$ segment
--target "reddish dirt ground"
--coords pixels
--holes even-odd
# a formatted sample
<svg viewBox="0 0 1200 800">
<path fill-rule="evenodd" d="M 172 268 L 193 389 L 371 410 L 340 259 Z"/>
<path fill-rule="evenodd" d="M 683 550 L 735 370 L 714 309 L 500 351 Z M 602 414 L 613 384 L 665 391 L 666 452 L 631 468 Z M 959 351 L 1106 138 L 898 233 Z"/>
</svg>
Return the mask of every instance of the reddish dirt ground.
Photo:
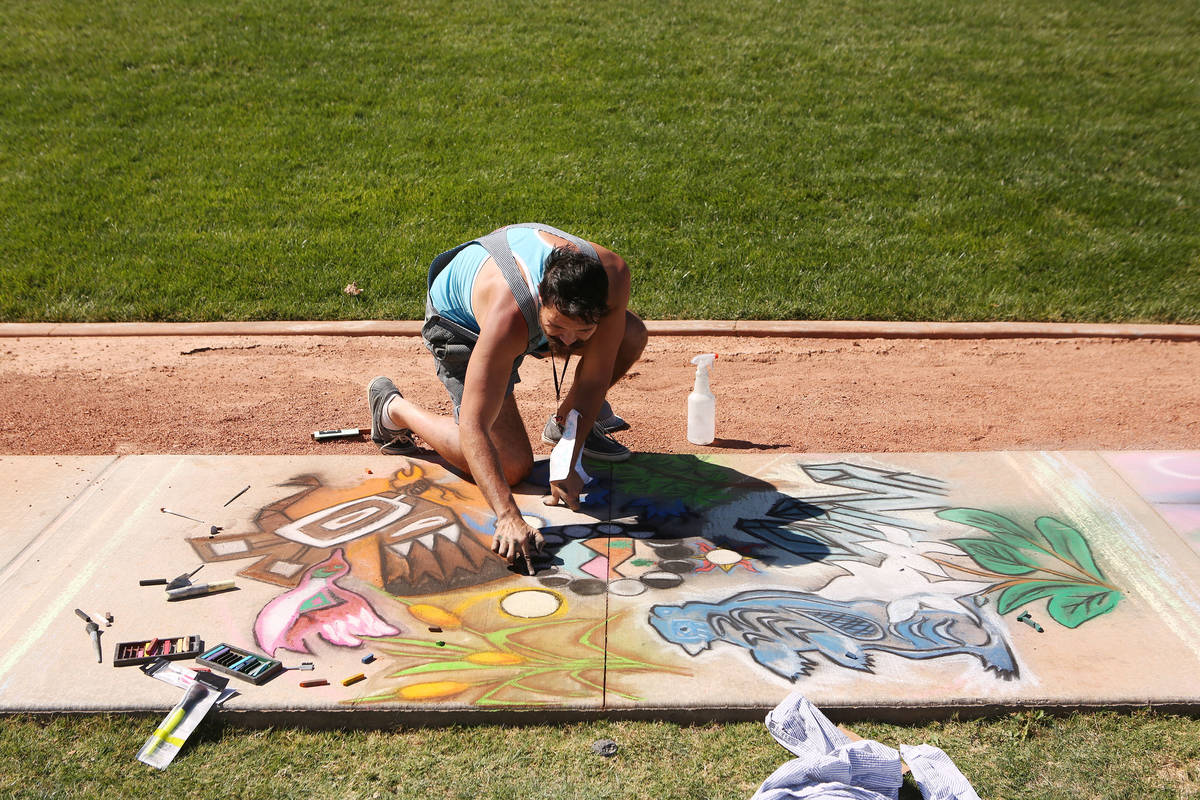
<svg viewBox="0 0 1200 800">
<path fill-rule="evenodd" d="M 633 427 L 617 437 L 637 452 L 870 452 L 1074 449 L 1200 449 L 1200 342 L 1099 339 L 912 340 L 908 339 L 815 339 L 652 336 L 642 361 L 609 394 L 615 408 Z M 418 338 L 409 337 L 146 337 L 0 339 L 0 454 L 369 454 L 375 450 L 367 440 L 313 443 L 313 430 L 370 425 L 364 386 L 375 374 L 388 374 L 416 402 L 448 412 L 450 403 Z M 717 443 L 697 448 L 685 440 L 686 399 L 692 384 L 691 355 L 714 351 L 721 354 L 712 378 L 717 400 Z M 549 362 L 527 359 L 516 394 L 537 454 L 550 453 L 539 433 L 555 402 Z"/>
</svg>

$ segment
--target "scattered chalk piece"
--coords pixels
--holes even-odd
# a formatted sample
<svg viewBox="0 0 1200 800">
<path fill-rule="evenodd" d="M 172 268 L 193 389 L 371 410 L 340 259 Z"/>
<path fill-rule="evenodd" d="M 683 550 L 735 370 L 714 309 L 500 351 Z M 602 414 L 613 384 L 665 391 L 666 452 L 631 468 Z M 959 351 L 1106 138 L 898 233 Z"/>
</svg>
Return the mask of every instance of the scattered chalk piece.
<svg viewBox="0 0 1200 800">
<path fill-rule="evenodd" d="M 443 641 L 436 641 L 436 646 L 440 647 L 444 647 L 446 643 Z"/>
<path fill-rule="evenodd" d="M 442 628 L 438 627 L 430 627 L 427 629 L 431 632 L 435 632 L 438 633 L 442 632 Z"/>
<path fill-rule="evenodd" d="M 369 664 L 376 660 L 376 655 L 369 653 L 361 658 L 361 662 L 364 664 Z"/>
<path fill-rule="evenodd" d="M 359 673 L 343 680 L 342 683 L 345 686 L 349 686 L 366 679 L 365 674 Z"/>
<path fill-rule="evenodd" d="M 309 688 L 329 685 L 329 681 L 324 679 L 317 679 L 315 680 L 307 680 L 299 682 L 299 686 L 303 688 Z"/>
<path fill-rule="evenodd" d="M 1044 633 L 1044 629 L 1037 622 L 1033 620 L 1029 612 L 1025 612 L 1016 618 L 1018 622 L 1022 622 L 1028 625 L 1039 633 Z"/>
</svg>

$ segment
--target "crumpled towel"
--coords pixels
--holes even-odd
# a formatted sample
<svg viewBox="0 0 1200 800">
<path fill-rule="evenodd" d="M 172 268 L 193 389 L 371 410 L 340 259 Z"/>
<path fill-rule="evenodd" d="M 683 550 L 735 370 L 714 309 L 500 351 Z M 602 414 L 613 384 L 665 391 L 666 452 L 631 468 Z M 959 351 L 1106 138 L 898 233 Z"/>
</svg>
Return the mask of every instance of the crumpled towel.
<svg viewBox="0 0 1200 800">
<path fill-rule="evenodd" d="M 759 788 L 751 800 L 896 800 L 902 781 L 901 757 L 908 765 L 925 800 L 981 800 L 968 782 L 944 751 L 930 745 L 902 746 L 900 751 L 871 740 L 852 741 L 799 692 L 794 692 L 767 715 L 766 726 L 773 737 L 796 757 L 776 770 Z"/>
</svg>

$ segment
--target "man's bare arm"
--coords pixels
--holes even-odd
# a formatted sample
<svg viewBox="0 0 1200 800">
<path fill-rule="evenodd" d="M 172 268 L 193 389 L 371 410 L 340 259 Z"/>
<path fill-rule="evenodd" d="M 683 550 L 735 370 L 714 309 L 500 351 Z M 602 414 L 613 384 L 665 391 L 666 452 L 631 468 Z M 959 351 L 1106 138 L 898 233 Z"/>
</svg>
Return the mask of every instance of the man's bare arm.
<svg viewBox="0 0 1200 800">
<path fill-rule="evenodd" d="M 468 365 L 459 417 L 459 432 L 461 448 L 472 477 L 497 518 L 492 548 L 511 563 L 517 555 L 522 555 L 532 575 L 531 556 L 533 550 L 540 549 L 540 533 L 525 522 L 503 471 L 501 460 L 491 433 L 505 399 L 513 361 L 524 349 L 528 336 L 527 325 L 513 302 L 512 313 L 504 307 L 490 309 L 487 319 Z"/>
</svg>

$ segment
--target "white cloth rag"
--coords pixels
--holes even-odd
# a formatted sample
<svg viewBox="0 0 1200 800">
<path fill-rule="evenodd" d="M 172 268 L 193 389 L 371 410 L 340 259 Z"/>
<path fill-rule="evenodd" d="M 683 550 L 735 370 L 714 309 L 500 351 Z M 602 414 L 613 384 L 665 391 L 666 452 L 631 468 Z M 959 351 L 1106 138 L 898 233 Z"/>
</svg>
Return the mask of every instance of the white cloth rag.
<svg viewBox="0 0 1200 800">
<path fill-rule="evenodd" d="M 571 458 L 574 453 L 575 442 L 580 415 L 577 410 L 572 409 L 568 414 L 564 423 L 562 435 L 559 441 L 552 450 L 549 467 L 549 481 L 554 482 L 564 480 L 569 476 L 571 469 Z M 590 481 L 590 477 L 582 467 L 582 450 L 573 466 L 585 485 Z"/>
<path fill-rule="evenodd" d="M 963 775 L 944 752 L 930 745 L 902 746 L 900 751 L 871 740 L 852 741 L 799 692 L 794 692 L 767 715 L 766 726 L 773 737 L 796 757 L 778 768 L 759 788 L 751 800 L 896 800 L 902 781 L 901 757 L 908 765 L 925 800 L 980 800 Z"/>
</svg>

